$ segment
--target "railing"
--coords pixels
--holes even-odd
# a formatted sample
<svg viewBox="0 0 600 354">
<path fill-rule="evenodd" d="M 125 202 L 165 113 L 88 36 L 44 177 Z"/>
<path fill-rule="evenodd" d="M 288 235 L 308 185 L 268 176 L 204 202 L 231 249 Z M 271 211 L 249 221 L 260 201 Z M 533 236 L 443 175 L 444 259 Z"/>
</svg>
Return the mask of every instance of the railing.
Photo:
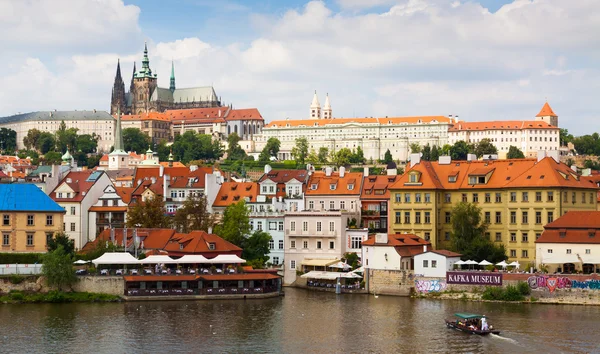
<svg viewBox="0 0 600 354">
<path fill-rule="evenodd" d="M 233 288 L 215 288 L 189 289 L 128 289 L 124 292 L 126 296 L 166 296 L 189 295 L 225 295 L 248 294 L 257 294 L 277 292 L 277 287 L 268 286 L 266 287 L 255 287 Z"/>
<path fill-rule="evenodd" d="M 361 215 L 364 216 L 380 216 L 380 211 L 372 210 L 361 210 Z"/>
</svg>

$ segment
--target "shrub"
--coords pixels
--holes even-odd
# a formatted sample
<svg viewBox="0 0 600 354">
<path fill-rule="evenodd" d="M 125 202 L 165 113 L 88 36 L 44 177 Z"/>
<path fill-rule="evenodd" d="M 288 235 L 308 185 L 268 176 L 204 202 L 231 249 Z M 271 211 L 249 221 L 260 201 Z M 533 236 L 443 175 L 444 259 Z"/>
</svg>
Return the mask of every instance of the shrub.
<svg viewBox="0 0 600 354">
<path fill-rule="evenodd" d="M 517 285 L 517 288 L 522 295 L 530 295 L 531 291 L 531 290 L 528 283 L 527 282 L 523 282 L 519 281 Z"/>
<path fill-rule="evenodd" d="M 508 285 L 504 290 L 502 300 L 507 301 L 523 301 L 524 297 L 516 286 L 510 285 Z"/>
<path fill-rule="evenodd" d="M 0 264 L 32 264 L 41 263 L 41 258 L 44 254 L 34 253 L 0 253 Z"/>
<path fill-rule="evenodd" d="M 59 291 L 52 291 L 47 294 L 45 298 L 46 302 L 55 303 L 61 303 L 66 302 L 67 298 L 66 300 L 65 294 Z"/>
<path fill-rule="evenodd" d="M 9 280 L 11 284 L 18 284 L 22 283 L 25 279 L 25 277 L 21 275 L 17 274 L 13 274 L 9 276 Z"/>
<path fill-rule="evenodd" d="M 503 288 L 499 287 L 486 287 L 482 295 L 482 299 L 487 300 L 503 300 Z"/>
<path fill-rule="evenodd" d="M 9 294 L 11 300 L 16 301 L 23 301 L 25 298 L 24 294 L 20 292 L 14 291 L 16 292 L 11 292 L 10 295 Z"/>
</svg>

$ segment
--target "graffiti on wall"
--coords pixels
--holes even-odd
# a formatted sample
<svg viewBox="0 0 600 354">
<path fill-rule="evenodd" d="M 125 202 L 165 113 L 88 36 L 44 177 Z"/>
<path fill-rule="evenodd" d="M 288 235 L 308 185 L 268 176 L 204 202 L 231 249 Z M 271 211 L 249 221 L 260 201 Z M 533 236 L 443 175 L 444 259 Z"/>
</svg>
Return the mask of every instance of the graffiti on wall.
<svg viewBox="0 0 600 354">
<path fill-rule="evenodd" d="M 446 282 L 437 280 L 415 280 L 415 287 L 417 292 L 421 293 L 440 292 L 445 290 L 447 286 Z"/>
<path fill-rule="evenodd" d="M 568 289 L 572 288 L 579 289 L 593 289 L 597 290 L 600 289 L 600 280 L 593 279 L 581 280 L 576 280 L 570 279 L 566 277 L 556 276 L 543 276 L 530 276 L 528 279 L 528 283 L 531 289 L 546 289 L 550 292 L 553 292 L 557 289 Z"/>
</svg>

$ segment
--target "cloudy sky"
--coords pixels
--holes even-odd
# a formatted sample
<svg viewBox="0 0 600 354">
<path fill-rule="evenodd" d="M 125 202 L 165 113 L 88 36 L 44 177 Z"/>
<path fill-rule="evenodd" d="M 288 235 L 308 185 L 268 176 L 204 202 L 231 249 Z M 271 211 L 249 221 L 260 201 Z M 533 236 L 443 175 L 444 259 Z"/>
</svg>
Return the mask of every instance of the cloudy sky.
<svg viewBox="0 0 600 354">
<path fill-rule="evenodd" d="M 577 135 L 600 130 L 600 51 L 600 3 L 596 0 L 330 0 L 326 1 L 240 0 L 0 0 L 0 116 L 36 110 L 109 109 L 111 89 L 118 57 L 128 87 L 134 60 L 140 65 L 144 41 L 148 42 L 151 68 L 158 73 L 159 86 L 168 87 L 171 59 L 175 62 L 177 87 L 213 85 L 224 102 L 238 108 L 257 107 L 267 120 L 305 118 L 315 89 L 322 103 L 329 92 L 335 117 L 434 115 L 455 114 L 468 121 L 487 120 L 532 119 L 547 99 L 559 117 L 559 124 Z"/>
</svg>

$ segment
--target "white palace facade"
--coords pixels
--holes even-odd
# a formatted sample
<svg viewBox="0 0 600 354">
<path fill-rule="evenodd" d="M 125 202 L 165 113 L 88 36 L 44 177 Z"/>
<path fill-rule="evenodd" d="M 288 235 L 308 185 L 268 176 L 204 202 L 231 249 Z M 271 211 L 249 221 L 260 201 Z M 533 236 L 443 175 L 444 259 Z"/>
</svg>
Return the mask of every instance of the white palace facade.
<svg viewBox="0 0 600 354">
<path fill-rule="evenodd" d="M 317 97 L 316 92 L 310 108 L 309 119 L 297 120 L 282 120 L 272 121 L 264 126 L 262 133 L 255 135 L 255 151 L 260 152 L 270 137 L 276 137 L 281 143 L 278 159 L 291 159 L 291 149 L 296 146 L 296 138 L 307 137 L 309 149 L 318 152 L 319 148 L 326 147 L 330 151 L 337 151 L 343 148 L 355 149 L 360 146 L 366 159 L 383 159 L 388 148 L 394 159 L 407 160 L 410 154 L 410 145 L 414 143 L 421 145 L 442 146 L 448 143 L 448 131 L 453 122 L 451 117 L 441 116 L 395 117 L 373 118 L 333 118 L 331 106 L 328 95 L 322 110 Z"/>
</svg>

